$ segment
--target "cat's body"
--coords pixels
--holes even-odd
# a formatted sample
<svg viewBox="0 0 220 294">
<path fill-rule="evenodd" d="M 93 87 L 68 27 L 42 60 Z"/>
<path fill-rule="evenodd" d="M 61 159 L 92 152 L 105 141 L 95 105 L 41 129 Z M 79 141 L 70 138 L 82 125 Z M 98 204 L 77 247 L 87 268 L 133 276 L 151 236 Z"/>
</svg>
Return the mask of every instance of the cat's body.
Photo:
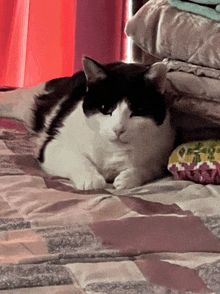
<svg viewBox="0 0 220 294">
<path fill-rule="evenodd" d="M 93 189 L 104 188 L 107 182 L 112 182 L 116 189 L 130 188 L 141 185 L 161 176 L 165 170 L 169 155 L 173 147 L 175 134 L 170 124 L 169 112 L 166 101 L 162 94 L 164 87 L 166 72 L 165 65 L 157 64 L 148 69 L 140 65 L 119 63 L 103 66 L 88 58 L 83 59 L 84 72 L 80 72 L 69 78 L 63 78 L 50 81 L 31 88 L 21 89 L 0 94 L 0 116 L 12 117 L 23 121 L 34 134 L 37 142 L 37 157 L 43 169 L 50 174 L 68 178 L 73 182 L 77 189 Z"/>
</svg>

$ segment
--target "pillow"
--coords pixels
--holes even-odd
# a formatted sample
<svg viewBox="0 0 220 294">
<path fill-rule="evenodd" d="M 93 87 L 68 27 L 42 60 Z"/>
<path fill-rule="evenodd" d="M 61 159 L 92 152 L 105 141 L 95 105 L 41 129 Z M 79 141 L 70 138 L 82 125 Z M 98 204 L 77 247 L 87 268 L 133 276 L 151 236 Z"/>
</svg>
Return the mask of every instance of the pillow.
<svg viewBox="0 0 220 294">
<path fill-rule="evenodd" d="M 170 58 L 184 61 L 199 65 L 220 69 L 220 23 L 202 16 L 179 10 L 176 8 L 171 6 L 168 0 L 150 0 L 127 22 L 125 30 L 126 34 L 133 39 L 133 41 L 147 53 L 161 59 L 166 58 Z"/>
<path fill-rule="evenodd" d="M 199 141 L 183 144 L 177 147 L 170 156 L 168 165 L 168 169 L 176 180 L 189 180 L 193 181 L 197 183 L 206 184 L 220 184 L 220 140 L 213 141 L 209 140 L 207 141 Z"/>
<path fill-rule="evenodd" d="M 212 19 L 218 21 L 220 21 L 220 17 L 219 8 L 220 10 L 219 0 L 204 0 L 206 1 L 200 0 L 192 0 L 189 2 L 190 1 L 180 0 L 169 0 L 172 6 L 182 10 L 198 14 Z"/>
<path fill-rule="evenodd" d="M 191 64 L 190 63 L 173 60 L 169 60 L 165 59 L 163 62 L 167 65 L 168 73 L 165 88 L 165 94 L 168 100 L 171 100 L 172 104 L 172 108 L 186 114 L 203 118 L 208 122 L 220 128 L 220 70 Z M 179 122 L 177 123 L 179 127 L 185 127 L 187 120 L 177 116 Z M 199 140 L 207 140 L 212 137 L 200 137 Z M 214 137 L 211 139 L 219 139 L 219 137 Z M 198 130 L 198 125 L 194 127 Z M 190 140 L 198 140 L 196 138 Z"/>
</svg>

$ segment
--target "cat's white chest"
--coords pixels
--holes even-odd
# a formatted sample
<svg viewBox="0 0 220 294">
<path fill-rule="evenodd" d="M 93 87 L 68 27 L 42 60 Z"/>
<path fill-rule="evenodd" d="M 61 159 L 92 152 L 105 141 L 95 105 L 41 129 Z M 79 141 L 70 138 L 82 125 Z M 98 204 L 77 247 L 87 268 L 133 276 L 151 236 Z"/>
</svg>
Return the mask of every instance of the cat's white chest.
<svg viewBox="0 0 220 294">
<path fill-rule="evenodd" d="M 95 160 L 97 168 L 107 181 L 113 181 L 114 179 L 118 174 L 129 166 L 131 162 L 131 158 L 133 158 L 133 151 L 131 147 L 127 146 L 111 146 L 110 142 L 108 150 L 104 149 L 104 147 L 100 153 L 96 151 L 94 154 L 95 156 Z"/>
<path fill-rule="evenodd" d="M 43 165 L 44 169 L 51 174 L 58 174 L 61 176 L 69 177 L 73 169 L 80 169 L 82 165 L 86 165 L 88 161 L 95 166 L 99 173 L 103 175 L 105 179 L 112 181 L 121 171 L 125 169 L 132 156 L 133 151 L 131 145 L 111 141 L 111 136 L 109 133 L 109 126 L 103 130 L 103 122 L 91 121 L 86 120 L 85 116 L 83 113 L 81 103 L 79 103 L 76 109 L 67 117 L 59 131 L 59 135 L 50 143 L 48 145 L 45 151 L 45 157 L 46 159 Z"/>
</svg>

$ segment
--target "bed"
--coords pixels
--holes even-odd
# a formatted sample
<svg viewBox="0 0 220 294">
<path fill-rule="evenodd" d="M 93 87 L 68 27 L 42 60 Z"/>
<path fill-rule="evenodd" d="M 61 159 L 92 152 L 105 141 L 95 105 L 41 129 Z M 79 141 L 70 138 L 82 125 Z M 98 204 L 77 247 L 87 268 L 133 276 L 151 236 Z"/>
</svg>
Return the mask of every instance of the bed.
<svg viewBox="0 0 220 294">
<path fill-rule="evenodd" d="M 169 176 L 146 185 L 129 190 L 117 191 L 110 186 L 104 191 L 76 191 L 66 179 L 48 176 L 39 167 L 33 156 L 29 136 L 22 125 L 4 118 L 0 132 L 0 225 L 1 231 L 0 246 L 1 250 L 0 293 L 195 293 L 207 293 L 220 291 L 220 240 L 220 186 L 197 184 L 191 181 L 174 180 Z"/>
<path fill-rule="evenodd" d="M 182 293 L 220 293 L 220 197 L 219 172 L 217 164 L 219 151 L 218 144 L 220 99 L 218 93 L 220 67 L 209 66 L 170 56 L 155 51 L 155 42 L 142 44 L 137 32 L 141 30 L 140 36 L 146 35 L 141 19 L 149 27 L 146 17 L 149 11 L 156 11 L 158 19 L 149 20 L 153 31 L 157 27 L 159 34 L 161 26 L 154 26 L 161 18 L 157 5 L 161 8 L 162 13 L 169 8 L 167 0 L 154 1 L 150 0 L 127 24 L 126 31 L 144 51 L 145 56 L 160 60 L 167 63 L 168 69 L 166 93 L 173 101 L 173 118 L 181 130 L 182 140 L 171 156 L 168 168 L 171 173 L 151 183 L 128 190 L 116 190 L 109 184 L 104 190 L 92 191 L 77 191 L 67 179 L 50 176 L 43 172 L 34 158 L 30 136 L 22 124 L 5 118 L 0 120 L 0 260 L 0 293 L 5 294 L 65 293 L 88 294 L 103 293 L 107 294 Z M 214 139 L 216 145 L 213 159 L 208 158 L 205 145 L 191 146 L 189 141 L 199 140 L 204 144 Z M 204 169 L 203 164 L 210 163 L 209 169 Z M 188 169 L 193 165 L 193 170 Z"/>
</svg>

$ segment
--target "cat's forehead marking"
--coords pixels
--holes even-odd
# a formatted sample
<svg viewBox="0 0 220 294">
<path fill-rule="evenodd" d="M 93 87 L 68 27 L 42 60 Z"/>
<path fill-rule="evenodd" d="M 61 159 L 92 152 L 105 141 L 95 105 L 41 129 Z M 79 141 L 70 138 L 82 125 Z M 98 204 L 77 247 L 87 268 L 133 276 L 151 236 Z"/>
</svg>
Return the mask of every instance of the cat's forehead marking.
<svg viewBox="0 0 220 294">
<path fill-rule="evenodd" d="M 122 110 L 127 109 L 128 105 L 125 98 L 124 99 L 120 101 L 117 103 L 117 107 Z"/>
<path fill-rule="evenodd" d="M 123 113 L 128 111 L 128 110 L 130 111 L 128 107 L 128 105 L 125 98 L 124 100 L 123 98 L 123 100 L 117 103 L 117 106 L 115 110 L 113 113 L 114 115 L 114 112 L 117 113 L 115 112 L 119 113 Z"/>
<path fill-rule="evenodd" d="M 127 105 L 126 97 L 121 101 L 120 100 L 119 104 L 122 109 L 127 108 L 128 104 Z"/>
</svg>

